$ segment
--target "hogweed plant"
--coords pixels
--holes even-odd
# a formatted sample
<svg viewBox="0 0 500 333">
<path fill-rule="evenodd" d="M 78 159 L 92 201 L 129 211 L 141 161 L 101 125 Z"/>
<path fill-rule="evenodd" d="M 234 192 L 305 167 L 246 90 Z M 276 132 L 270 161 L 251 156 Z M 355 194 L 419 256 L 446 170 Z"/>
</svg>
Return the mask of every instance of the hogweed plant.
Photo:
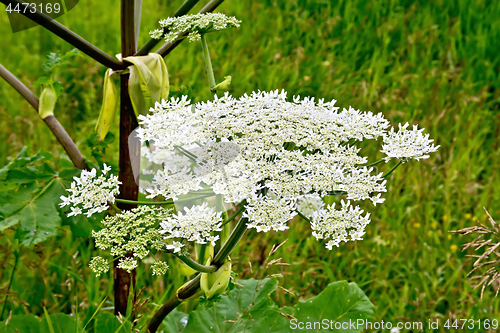
<svg viewBox="0 0 500 333">
<path fill-rule="evenodd" d="M 386 178 L 399 165 L 413 159 L 424 159 L 439 148 L 415 126 L 410 131 L 407 124 L 388 130 L 389 121 L 380 114 L 336 107 L 334 102 L 316 101 L 312 98 L 293 97 L 293 103 L 287 100 L 286 91 L 256 92 L 236 99 L 227 93 L 213 100 L 192 105 L 186 96 L 156 103 L 148 115 L 139 116 L 140 127 L 136 132 L 146 151 L 144 155 L 160 168 L 153 173 L 149 168 L 142 172 L 152 177 L 150 181 L 141 183 L 141 189 L 152 202 L 134 202 L 144 207 L 122 212 L 103 220 L 104 229 L 93 233 L 98 248 L 111 250 L 111 255 L 118 257 L 130 252 L 134 255 L 120 260 L 119 267 L 131 272 L 150 251 L 172 254 L 200 274 L 177 291 L 173 304 L 177 304 L 197 293 L 200 288 L 208 298 L 224 291 L 231 275 L 225 273 L 225 280 L 219 282 L 222 287 L 213 292 L 213 285 L 200 282 L 222 270 L 227 271 L 230 254 L 247 229 L 254 228 L 258 232 L 283 231 L 289 228 L 288 222 L 298 215 L 311 226 L 313 236 L 331 249 L 343 242 L 362 240 L 371 216 L 354 203 L 368 199 L 375 205 L 385 201 L 380 195 L 386 191 Z M 93 198 L 96 210 L 105 205 L 111 192 L 116 193 L 118 187 L 108 188 L 98 178 L 85 176 L 85 180 L 76 177 L 72 187 L 84 182 L 87 191 L 83 196 Z M 361 155 L 354 142 L 379 139 L 383 140 L 382 151 L 387 156 L 378 162 L 368 164 L 368 158 Z M 107 260 L 96 256 L 89 265 L 98 275 L 110 269 Z M 399 160 L 388 172 L 375 174 L 372 165 L 393 160 Z M 78 198 L 61 197 L 63 206 L 72 202 L 72 212 L 85 208 Z M 333 195 L 343 196 L 340 206 L 324 204 L 322 198 Z M 157 261 L 152 266 L 153 275 L 167 272 L 167 262 Z M 215 255 L 204 256 L 206 248 Z M 234 208 L 228 212 L 223 208 L 227 205 Z M 190 201 L 204 202 L 189 206 Z M 155 208 L 143 208 L 149 205 L 160 205 Z M 102 194 L 106 189 L 110 190 L 109 195 Z M 192 255 L 192 248 L 199 249 Z M 95 185 L 85 183 L 96 181 Z"/>
<path fill-rule="evenodd" d="M 108 92 L 96 128 L 100 138 L 104 139 L 114 116 L 114 86 L 108 77 L 118 72 L 121 80 L 120 99 L 120 167 L 118 177 L 105 162 L 90 168 L 62 127 L 50 127 L 77 166 L 84 170 L 76 176 L 65 194 L 60 196 L 60 210 L 69 205 L 68 217 L 89 216 L 106 211 L 101 230 L 92 232 L 97 249 L 109 250 L 109 257 L 95 256 L 88 265 L 98 276 L 110 270 L 110 257 L 115 267 L 115 313 L 124 313 L 134 269 L 149 256 L 153 275 L 177 274 L 169 271 L 168 255 L 180 260 L 197 275 L 178 289 L 175 295 L 153 314 L 146 331 L 155 332 L 164 319 L 177 305 L 190 298 L 202 296 L 210 300 L 225 292 L 231 280 L 231 254 L 248 228 L 258 232 L 281 232 L 293 227 L 291 219 L 309 224 L 313 236 L 330 250 L 344 243 L 363 239 L 371 214 L 363 211 L 356 202 L 370 200 L 374 206 L 386 200 L 382 196 L 387 190 L 387 178 L 397 167 L 411 160 L 425 159 L 439 148 L 415 124 L 410 130 L 408 122 L 395 129 L 381 113 L 363 112 L 350 107 L 341 109 L 335 101 L 296 96 L 289 99 L 285 91 L 258 91 L 235 98 L 226 91 L 232 78 L 216 83 L 209 54 L 206 34 L 240 25 L 239 19 L 212 12 L 222 1 L 212 1 L 198 15 L 185 15 L 198 1 L 186 1 L 173 17 L 160 21 L 161 29 L 151 31 L 151 39 L 139 50 L 135 47 L 135 26 L 141 7 L 134 7 L 138 2 L 122 0 L 122 53 L 116 61 L 41 13 L 24 13 L 113 70 L 106 73 L 105 86 Z M 148 96 L 165 96 L 165 79 L 155 88 L 138 82 L 139 92 L 127 84 L 148 71 L 153 72 L 151 78 L 160 80 L 166 72 L 162 58 L 147 53 L 163 38 L 167 43 L 156 52 L 165 57 L 183 39 L 200 42 L 213 100 L 192 104 L 188 97 L 147 101 Z M 374 162 L 362 155 L 358 143 L 370 140 L 382 140 L 383 159 Z M 36 98 L 1 66 L 3 76 L 37 108 Z M 374 167 L 382 163 L 392 164 L 384 174 Z M 340 202 L 325 204 L 325 197 L 340 196 Z M 148 113 L 133 107 L 155 103 Z M 53 112 L 43 120 L 56 122 Z M 148 200 L 138 201 L 138 192 L 142 192 Z M 2 0 L 6 4 L 18 2 Z M 157 69 L 162 75 L 154 76 Z"/>
</svg>

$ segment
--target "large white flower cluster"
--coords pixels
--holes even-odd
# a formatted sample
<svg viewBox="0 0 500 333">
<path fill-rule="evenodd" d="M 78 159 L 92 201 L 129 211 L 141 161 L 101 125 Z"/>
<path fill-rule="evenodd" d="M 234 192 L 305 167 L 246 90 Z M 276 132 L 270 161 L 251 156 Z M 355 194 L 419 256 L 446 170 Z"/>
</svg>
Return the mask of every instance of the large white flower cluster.
<svg viewBox="0 0 500 333">
<path fill-rule="evenodd" d="M 156 172 L 148 192 L 150 198 L 161 196 L 174 199 L 178 196 L 209 187 L 217 194 L 223 195 L 225 202 L 237 203 L 246 200 L 246 216 L 249 220 L 248 226 L 260 231 L 285 230 L 287 221 L 293 217 L 305 198 L 318 198 L 332 194 L 345 194 L 348 200 L 370 200 L 375 204 L 383 202 L 380 194 L 386 191 L 386 183 L 382 173 L 374 174 L 374 169 L 365 167 L 368 158 L 358 155 L 360 150 L 352 142 L 383 137 L 385 145 L 382 151 L 390 158 L 423 158 L 423 154 L 437 150 L 420 130 L 406 131 L 406 125 L 400 128 L 400 132 L 386 132 L 391 123 L 381 115 L 360 111 L 352 108 L 340 110 L 335 104 L 335 100 L 329 102 L 307 98 L 294 97 L 292 101 L 288 101 L 285 91 L 258 92 L 237 99 L 227 94 L 214 100 L 191 105 L 187 97 L 176 98 L 156 104 L 149 115 L 139 117 L 141 127 L 137 131 L 139 138 L 163 152 L 169 151 L 170 156 L 185 156 L 179 164 L 179 157 L 162 162 L 162 169 Z M 313 216 L 311 222 L 317 238 L 331 238 L 328 248 L 341 242 L 361 238 L 363 228 L 369 221 L 368 217 L 360 218 L 359 207 L 347 209 L 344 204 L 340 212 L 319 203 L 315 212 L 306 211 L 307 216 Z M 337 226 L 332 230 L 333 220 Z"/>
<path fill-rule="evenodd" d="M 221 13 L 206 13 L 204 14 L 185 15 L 178 17 L 172 17 L 162 20 L 159 22 L 162 29 L 157 29 L 150 32 L 151 38 L 158 39 L 164 38 L 167 43 L 171 43 L 177 39 L 180 33 L 188 33 L 188 41 L 196 41 L 200 39 L 202 33 L 205 33 L 211 30 L 221 30 L 230 27 L 239 27 L 241 22 L 234 17 L 229 17 Z"/>
<path fill-rule="evenodd" d="M 369 213 L 362 218 L 360 208 L 343 202 L 339 211 L 333 205 L 325 207 L 321 198 L 328 195 L 345 195 L 347 200 L 371 200 L 373 204 L 382 203 L 381 193 L 386 192 L 386 182 L 383 175 L 366 166 L 367 158 L 360 155 L 354 142 L 382 137 L 384 141 L 382 152 L 387 155 L 386 160 L 397 158 L 403 161 L 425 158 L 439 148 L 415 126 L 410 131 L 407 124 L 399 126 L 399 131 L 387 130 L 389 122 L 380 114 L 336 107 L 334 102 L 296 97 L 288 101 L 285 91 L 255 92 L 237 99 L 228 94 L 210 101 L 191 105 L 186 96 L 156 103 L 150 114 L 139 117 L 141 127 L 136 130 L 137 135 L 148 148 L 144 156 L 157 167 L 144 170 L 150 178 L 144 190 L 149 198 L 161 197 L 176 200 L 182 195 L 195 195 L 196 200 L 213 195 L 220 195 L 226 203 L 242 203 L 246 210 L 242 216 L 248 220 L 247 227 L 265 232 L 286 230 L 288 221 L 298 214 L 310 221 L 315 238 L 328 240 L 327 249 L 340 243 L 363 238 L 365 225 L 369 223 Z M 217 212 L 205 202 L 177 214 L 157 216 L 151 220 L 161 222 L 158 237 L 172 240 L 166 247 L 176 252 L 181 251 L 186 241 L 214 245 L 222 228 L 221 212 Z M 110 169 L 105 165 L 101 175 L 97 177 L 96 170 L 82 172 L 68 190 L 72 195 L 62 198 L 61 206 L 72 205 L 70 216 L 85 213 L 89 216 L 106 209 L 108 202 L 113 203 L 120 183 L 117 178 L 108 174 Z M 124 243 L 119 246 L 121 252 L 132 251 L 140 256 L 147 254 L 143 243 L 139 240 L 125 248 Z M 131 258 L 121 266 L 129 268 L 136 265 L 135 259 Z M 102 244 L 104 238 L 96 237 Z M 155 215 L 155 210 L 146 213 Z"/>
<path fill-rule="evenodd" d="M 74 182 L 71 183 L 71 188 L 66 190 L 72 194 L 67 197 L 61 196 L 62 203 L 60 203 L 60 207 L 70 205 L 71 211 L 67 216 L 74 216 L 84 213 L 88 218 L 95 213 L 103 212 L 108 209 L 108 203 L 115 203 L 115 198 L 119 193 L 119 184 L 118 177 L 107 173 L 112 169 L 105 164 L 101 175 L 97 176 L 96 168 L 90 171 L 82 170 L 80 177 L 74 177 Z"/>
</svg>

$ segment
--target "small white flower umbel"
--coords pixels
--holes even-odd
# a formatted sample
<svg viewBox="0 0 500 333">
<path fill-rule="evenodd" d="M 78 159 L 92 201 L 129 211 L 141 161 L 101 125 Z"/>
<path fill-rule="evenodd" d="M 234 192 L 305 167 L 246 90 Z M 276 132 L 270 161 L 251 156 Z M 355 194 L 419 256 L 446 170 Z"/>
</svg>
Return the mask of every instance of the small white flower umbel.
<svg viewBox="0 0 500 333">
<path fill-rule="evenodd" d="M 431 143 L 435 140 L 429 139 L 429 134 L 423 135 L 423 129 L 418 130 L 418 125 L 414 125 L 412 130 L 407 130 L 409 124 L 407 123 L 403 125 L 399 124 L 399 129 L 396 133 L 392 127 L 390 131 L 383 136 L 384 144 L 381 151 L 387 155 L 386 160 L 387 161 L 393 158 L 401 159 L 403 163 L 407 160 L 412 159 L 425 159 L 429 157 L 428 153 L 436 152 L 440 146 L 435 146 Z"/>
<path fill-rule="evenodd" d="M 326 209 L 320 209 L 312 214 L 311 223 L 311 227 L 313 231 L 312 235 L 318 239 L 328 240 L 326 246 L 330 251 L 334 245 L 338 247 L 340 242 L 344 242 L 357 240 L 361 240 L 365 232 L 364 230 L 366 226 L 370 221 L 370 215 L 368 212 L 363 218 L 362 214 L 364 211 L 357 206 L 355 208 L 351 206 L 350 202 L 345 202 L 341 200 L 341 210 L 334 210 L 335 204 L 326 207 Z"/>
<path fill-rule="evenodd" d="M 201 40 L 201 34 L 209 32 L 212 30 L 221 30 L 230 27 L 239 27 L 241 22 L 234 17 L 229 17 L 221 13 L 205 13 L 203 14 L 185 15 L 178 17 L 173 17 L 162 20 L 159 22 L 162 29 L 157 29 L 150 32 L 151 38 L 158 39 L 164 38 L 167 43 L 173 42 L 183 33 L 188 33 L 187 37 L 190 42 Z"/>
<path fill-rule="evenodd" d="M 71 188 L 66 190 L 72 194 L 68 196 L 60 196 L 62 203 L 58 204 L 62 207 L 69 205 L 72 211 L 67 216 L 79 215 L 83 213 L 88 217 L 96 213 L 104 211 L 108 209 L 108 203 L 115 203 L 115 198 L 119 193 L 119 184 L 118 177 L 107 173 L 112 169 L 105 164 L 101 175 L 97 176 L 96 168 L 90 171 L 82 170 L 80 177 L 74 177 L 74 182 L 71 183 Z"/>
<path fill-rule="evenodd" d="M 184 239 L 189 241 L 193 241 L 198 244 L 203 244 L 210 243 L 215 247 L 215 241 L 219 240 L 219 236 L 212 236 L 211 233 L 223 230 L 222 227 L 221 212 L 215 212 L 213 208 L 204 203 L 204 204 L 190 208 L 185 208 L 184 215 L 181 211 L 176 215 L 167 218 L 160 224 L 161 228 L 159 232 L 164 235 L 164 239 Z M 167 246 L 168 249 L 173 249 L 174 253 L 180 251 L 182 244 L 176 241 L 174 241 L 172 245 Z"/>
</svg>

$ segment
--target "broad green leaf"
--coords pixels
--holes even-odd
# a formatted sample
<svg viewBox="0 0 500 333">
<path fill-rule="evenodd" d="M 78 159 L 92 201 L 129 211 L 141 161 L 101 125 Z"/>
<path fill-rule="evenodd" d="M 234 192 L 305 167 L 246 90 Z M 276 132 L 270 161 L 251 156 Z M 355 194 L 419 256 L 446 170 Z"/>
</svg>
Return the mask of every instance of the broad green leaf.
<svg viewBox="0 0 500 333">
<path fill-rule="evenodd" d="M 42 182 L 51 180 L 57 173 L 46 163 L 34 166 L 27 166 L 7 171 L 8 176 L 3 180 L 7 182 L 18 183 L 29 183 L 35 181 Z"/>
<path fill-rule="evenodd" d="M 183 332 L 186 325 L 188 321 L 188 314 L 181 312 L 176 309 L 174 309 L 163 322 L 161 328 L 166 332 Z"/>
<path fill-rule="evenodd" d="M 24 147 L 19 153 L 14 160 L 13 160 L 7 165 L 0 169 L 0 181 L 6 180 L 8 177 L 10 171 L 21 168 L 27 165 L 32 164 L 36 162 L 45 161 L 52 159 L 54 157 L 49 153 L 41 151 L 36 154 L 32 156 L 28 156 L 26 147 Z"/>
<path fill-rule="evenodd" d="M 268 295 L 275 290 L 278 282 L 274 279 L 256 280 L 252 279 L 237 281 L 245 287 L 236 287 L 230 292 L 228 296 L 223 296 L 221 301 L 215 304 L 215 306 L 208 309 L 201 306 L 190 314 L 188 318 L 187 324 L 183 330 L 173 331 L 171 332 L 196 332 L 200 333 L 225 332 L 259 332 L 272 319 L 285 321 L 287 320 L 278 313 L 278 308 Z M 184 327 L 182 324 L 183 317 L 179 315 L 170 316 L 169 314 L 164 324 L 168 327 Z"/>
<path fill-rule="evenodd" d="M 80 332 L 83 330 L 79 322 L 77 326 L 77 323 L 75 317 L 66 314 L 60 313 L 56 313 L 49 316 L 55 333 L 71 333 Z M 40 332 L 49 332 L 49 328 L 47 320 L 45 317 L 43 317 L 40 324 Z"/>
<path fill-rule="evenodd" d="M 114 314 L 107 312 L 102 312 L 96 316 L 94 328 L 94 333 L 131 333 L 131 323 L 127 321 L 123 325 Z"/>
<path fill-rule="evenodd" d="M 321 322 L 324 320 L 333 321 L 333 327 L 330 321 L 330 329 L 314 330 L 318 332 L 337 332 L 348 333 L 363 332 L 363 327 L 353 329 L 351 325 L 335 326 L 335 323 L 345 323 L 356 322 L 360 319 L 365 321 L 371 318 L 373 314 L 373 305 L 361 289 L 353 282 L 340 281 L 332 283 L 323 291 L 318 295 L 291 307 L 284 307 L 282 312 L 291 315 L 296 318 L 298 322 Z M 292 332 L 311 332 L 311 329 L 296 329 Z M 287 322 L 287 327 L 291 327 Z M 338 327 L 341 329 L 334 329 Z"/>
<path fill-rule="evenodd" d="M 338 326 L 342 323 L 356 322 L 360 319 L 366 320 L 370 319 L 373 313 L 373 305 L 355 283 L 335 282 L 326 287 L 319 295 L 290 307 L 279 309 L 269 296 L 276 288 L 278 282 L 274 279 L 256 280 L 250 280 L 237 281 L 245 287 L 238 286 L 219 302 L 209 309 L 200 306 L 188 316 L 179 312 L 174 312 L 164 321 L 163 326 L 169 332 L 187 333 L 191 332 L 206 333 L 217 332 L 224 333 L 257 332 L 261 333 L 270 332 L 341 332 L 352 333 L 364 331 L 362 325 L 353 329 L 351 325 Z M 293 318 L 304 324 L 318 322 L 323 326 L 316 325 L 316 329 L 311 326 L 307 329 L 300 329 L 294 323 Z M 334 328 L 336 323 L 339 329 Z"/>
<path fill-rule="evenodd" d="M 25 246 L 30 246 L 36 244 L 56 235 L 58 229 L 62 221 L 71 226 L 77 236 L 88 236 L 92 227 L 84 216 L 73 220 L 68 219 L 58 205 L 61 195 L 68 195 L 67 190 L 74 176 L 79 174 L 80 170 L 73 168 L 64 170 L 59 173 L 55 172 L 46 162 L 52 158 L 50 154 L 41 152 L 29 157 L 24 148 L 13 161 L 0 170 L 0 231 L 17 226 L 16 237 Z M 80 224 L 75 226 L 77 220 Z"/>
<path fill-rule="evenodd" d="M 25 315 L 15 315 L 11 317 L 6 326 L 6 321 L 0 323 L 0 333 L 50 333 L 46 317 L 41 319 L 31 314 Z M 61 313 L 56 314 L 51 314 L 50 319 L 55 333 L 67 333 L 82 332 L 82 326 L 77 324 L 75 317 Z"/>
<path fill-rule="evenodd" d="M 40 333 L 40 320 L 35 316 L 31 314 L 26 315 L 14 315 L 9 319 L 6 326 L 6 321 L 0 322 L 0 333 Z"/>
<path fill-rule="evenodd" d="M 57 229 L 61 224 L 61 220 L 58 212 L 56 208 L 56 204 L 60 196 L 65 193 L 65 189 L 59 178 L 54 178 L 43 187 L 41 187 L 36 183 L 23 184 L 17 191 L 7 192 L 0 192 L 0 212 L 4 218 L 0 223 L 0 231 L 12 226 L 19 224 L 17 229 L 16 236 L 24 246 L 30 246 L 38 243 L 56 235 Z"/>
</svg>

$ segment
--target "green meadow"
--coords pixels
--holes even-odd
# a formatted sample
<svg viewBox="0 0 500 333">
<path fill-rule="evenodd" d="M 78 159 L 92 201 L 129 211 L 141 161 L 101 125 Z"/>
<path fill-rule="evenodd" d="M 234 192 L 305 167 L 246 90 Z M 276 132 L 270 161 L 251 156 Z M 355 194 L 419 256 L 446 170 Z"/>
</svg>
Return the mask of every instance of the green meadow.
<svg viewBox="0 0 500 333">
<path fill-rule="evenodd" d="M 337 106 L 383 113 L 396 127 L 398 123 L 420 124 L 441 148 L 428 159 L 404 164 L 389 177 L 385 203 L 378 206 L 362 202 L 362 208 L 371 213 L 372 220 L 363 241 L 345 243 L 330 251 L 313 237 L 308 223 L 295 218 L 286 232 L 264 234 L 250 230 L 232 255 L 234 270 L 241 279 L 279 274 L 280 287 L 272 296 L 280 306 L 290 305 L 318 294 L 331 282 L 343 280 L 356 282 L 376 307 L 373 321 L 419 321 L 457 319 L 499 319 L 500 304 L 492 287 L 486 288 L 483 298 L 467 276 L 474 262 L 461 247 L 472 236 L 459 236 L 448 232 L 486 221 L 485 207 L 493 218 L 500 221 L 500 148 L 500 19 L 500 2 L 483 0 L 388 1 L 338 0 L 241 1 L 227 0 L 216 10 L 241 19 L 241 27 L 207 35 L 216 79 L 221 82 L 226 75 L 232 76 L 231 93 L 237 97 L 253 91 L 286 90 L 290 99 L 294 95 L 337 100 Z M 42 301 L 49 313 L 75 314 L 85 323 L 108 294 L 103 309 L 112 307 L 113 277 L 110 272 L 97 279 L 87 266 L 91 257 L 98 254 L 92 239 L 73 232 L 65 225 L 54 239 L 29 248 L 22 248 L 10 288 L 9 283 L 19 247 L 13 240 L 14 230 L 7 230 L 0 237 L 0 309 L 8 294 L 3 321 L 9 313 L 43 315 Z M 94 129 L 101 105 L 103 78 L 106 68 L 84 55 L 61 68 L 58 75 L 65 89 L 58 101 L 55 114 L 82 151 L 90 157 L 85 141 Z M 25 146 L 33 153 L 41 149 L 58 156 L 64 152 L 32 107 L 5 82 L 0 79 L 0 169 Z M 72 49 L 70 45 L 39 27 L 12 34 L 7 13 L 0 13 L 0 62 L 38 95 L 40 91 L 32 85 L 41 76 L 46 55 L 52 52 L 66 53 Z M 76 7 L 57 20 L 112 56 L 120 52 L 120 1 L 81 0 Z M 172 96 L 188 95 L 195 102 L 211 99 L 200 43 L 185 41 L 165 58 L 169 73 Z M 147 313 L 170 297 L 187 279 L 173 273 L 178 265 L 172 261 L 170 274 L 160 278 L 152 276 L 147 264 L 137 268 L 137 286 L 144 289 L 139 299 L 150 297 L 143 308 Z M 149 38 L 148 31 L 159 27 L 157 21 L 174 13 L 183 1 L 144 1 L 139 47 Z M 379 160 L 381 143 L 361 145 L 363 152 Z M 106 161 L 117 165 L 117 141 L 106 151 Z M 279 259 L 290 265 L 266 267 L 269 260 Z M 267 259 L 272 246 L 286 241 L 279 250 Z M 185 311 L 197 304 L 188 302 L 177 309 Z M 379 164 L 380 171 L 388 171 L 392 165 Z M 118 119 L 110 132 L 118 136 Z M 205 4 L 198 4 L 192 12 L 197 12 Z"/>
</svg>

